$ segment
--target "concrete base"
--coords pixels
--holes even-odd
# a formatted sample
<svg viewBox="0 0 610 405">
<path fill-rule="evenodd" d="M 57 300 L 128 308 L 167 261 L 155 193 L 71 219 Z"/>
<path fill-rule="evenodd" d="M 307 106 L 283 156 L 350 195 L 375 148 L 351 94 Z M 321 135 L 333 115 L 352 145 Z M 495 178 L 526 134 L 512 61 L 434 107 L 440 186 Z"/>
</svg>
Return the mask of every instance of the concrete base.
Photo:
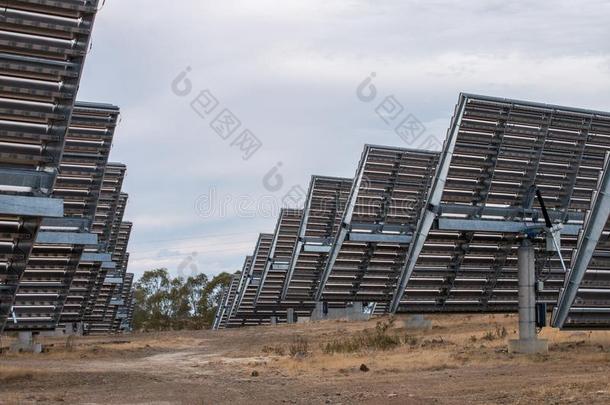
<svg viewBox="0 0 610 405">
<path fill-rule="evenodd" d="M 83 336 L 83 324 L 79 322 L 80 323 L 69 323 L 64 326 L 61 326 L 52 331 L 43 331 L 39 332 L 39 336 L 44 337 L 54 337 L 73 336 L 71 335 L 79 336 Z"/>
<path fill-rule="evenodd" d="M 295 323 L 299 324 L 308 323 L 310 322 L 310 317 L 298 317 L 297 322 Z"/>
<path fill-rule="evenodd" d="M 417 314 L 419 315 L 413 315 L 405 320 L 405 328 L 408 330 L 428 330 L 432 329 L 432 321 L 428 320 L 423 315 Z"/>
<path fill-rule="evenodd" d="M 61 337 L 65 335 L 65 331 L 62 329 L 56 329 L 52 331 L 43 331 L 39 332 L 39 336 L 42 337 Z"/>
<path fill-rule="evenodd" d="M 548 341 L 541 339 L 529 339 L 525 340 L 519 339 L 509 340 L 509 348 L 508 346 L 509 353 L 530 354 L 544 354 L 548 353 Z"/>
<path fill-rule="evenodd" d="M 311 321 L 328 320 L 345 320 L 352 321 L 367 320 L 370 318 L 370 314 L 364 313 L 362 302 L 356 302 L 349 304 L 344 308 L 328 308 L 325 314 L 323 308 L 323 303 L 317 303 L 315 308 L 312 313 L 311 318 L 310 316 Z"/>
<path fill-rule="evenodd" d="M 271 325 L 277 325 L 277 318 L 276 316 L 272 316 L 271 319 Z"/>
<path fill-rule="evenodd" d="M 293 308 L 289 308 L 288 310 L 287 308 L 287 322 L 288 324 L 292 324 L 295 323 L 295 315 L 294 310 Z"/>
<path fill-rule="evenodd" d="M 34 340 L 32 332 L 28 331 L 23 332 L 18 332 L 18 340 L 11 345 L 9 349 L 9 353 L 20 353 L 24 352 L 37 353 L 42 353 L 42 345 Z"/>
</svg>

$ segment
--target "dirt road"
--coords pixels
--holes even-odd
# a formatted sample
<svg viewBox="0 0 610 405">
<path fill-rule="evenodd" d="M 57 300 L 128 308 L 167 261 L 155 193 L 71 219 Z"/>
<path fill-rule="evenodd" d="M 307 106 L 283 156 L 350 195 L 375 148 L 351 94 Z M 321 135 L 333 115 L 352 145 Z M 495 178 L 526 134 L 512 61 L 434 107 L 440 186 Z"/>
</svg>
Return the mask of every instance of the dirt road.
<svg viewBox="0 0 610 405">
<path fill-rule="evenodd" d="M 173 332 L 138 334 L 113 337 L 78 337 L 68 349 L 65 339 L 48 338 L 49 352 L 38 355 L 23 354 L 15 355 L 3 354 L 0 358 L 0 403 L 95 403 L 216 404 L 220 403 L 243 404 L 289 403 L 310 404 L 464 404 L 509 404 L 610 403 L 610 332 L 574 333 L 545 330 L 542 335 L 550 341 L 550 353 L 543 356 L 513 356 L 506 351 L 507 340 L 516 336 L 516 317 L 497 315 L 493 316 L 432 316 L 433 328 L 427 331 L 409 331 L 404 328 L 404 318 L 398 318 L 391 325 L 384 319 L 387 330 L 376 334 L 377 320 L 352 323 L 333 321 L 309 324 L 275 326 L 219 331 Z M 371 342 L 390 346 L 382 350 L 366 345 Z"/>
</svg>

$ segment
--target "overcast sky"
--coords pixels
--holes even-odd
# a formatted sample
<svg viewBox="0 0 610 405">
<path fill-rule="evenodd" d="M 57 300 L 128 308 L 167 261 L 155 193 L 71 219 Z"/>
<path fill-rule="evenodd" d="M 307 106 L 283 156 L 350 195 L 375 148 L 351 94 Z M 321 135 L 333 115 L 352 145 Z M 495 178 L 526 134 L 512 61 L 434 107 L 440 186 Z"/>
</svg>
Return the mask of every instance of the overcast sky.
<svg viewBox="0 0 610 405">
<path fill-rule="evenodd" d="M 111 159 L 129 166 L 124 190 L 130 194 L 126 219 L 135 222 L 129 246 L 131 254 L 129 269 L 138 276 L 148 269 L 165 266 L 174 274 L 234 272 L 240 268 L 245 255 L 252 253 L 258 232 L 273 232 L 277 210 L 286 194 L 298 202 L 299 190 L 306 190 L 311 174 L 353 177 L 364 143 L 409 147 L 433 146 L 443 139 L 460 91 L 610 111 L 610 1 L 395 1 L 276 0 L 240 1 L 182 0 L 169 2 L 145 0 L 108 0 L 98 15 L 78 99 L 113 103 L 121 107 L 122 119 L 116 134 Z M 426 130 L 422 136 L 403 139 L 393 130 L 405 118 Z M 252 135 L 262 143 L 259 149 L 239 150 L 240 142 Z M 391 120 L 378 107 L 387 105 L 393 99 L 397 119 Z M 241 126 L 221 126 L 229 110 Z M 187 81 L 173 81 L 188 68 Z"/>
</svg>

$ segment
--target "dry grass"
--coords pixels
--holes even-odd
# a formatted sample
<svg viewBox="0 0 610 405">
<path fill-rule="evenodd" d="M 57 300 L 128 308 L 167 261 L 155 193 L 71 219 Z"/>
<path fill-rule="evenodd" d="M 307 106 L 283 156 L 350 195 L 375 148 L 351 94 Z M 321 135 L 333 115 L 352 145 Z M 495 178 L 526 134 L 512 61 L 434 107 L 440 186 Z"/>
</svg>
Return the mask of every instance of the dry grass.
<svg viewBox="0 0 610 405">
<path fill-rule="evenodd" d="M 403 317 L 375 319 L 367 322 L 326 321 L 317 323 L 248 328 L 221 331 L 169 332 L 112 337 L 78 337 L 67 343 L 66 338 L 48 338 L 45 342 L 53 344 L 49 352 L 41 355 L 0 355 L 0 385 L 18 401 L 29 400 L 21 382 L 34 380 L 47 397 L 35 397 L 39 402 L 54 402 L 54 395 L 64 395 L 67 402 L 78 400 L 86 393 L 88 402 L 99 402 L 102 397 L 112 394 L 115 402 L 135 401 L 180 398 L 183 403 L 197 403 L 189 392 L 207 396 L 219 403 L 230 399 L 236 404 L 246 391 L 251 403 L 268 403 L 285 396 L 291 402 L 314 398 L 310 403 L 325 403 L 329 397 L 344 403 L 356 403 L 368 398 L 370 403 L 387 403 L 389 390 L 399 390 L 395 403 L 408 403 L 413 393 L 416 403 L 431 403 L 429 386 L 443 378 L 444 384 L 433 392 L 439 403 L 482 403 L 516 403 L 528 397 L 528 404 L 557 403 L 564 399 L 579 398 L 596 404 L 610 399 L 610 387 L 607 376 L 610 371 L 610 332 L 574 333 L 545 329 L 540 336 L 549 340 L 550 354 L 543 356 L 515 356 L 507 352 L 508 339 L 517 338 L 517 315 L 480 315 L 472 316 L 439 315 L 430 317 L 434 327 L 429 330 L 406 330 Z M 107 390 L 101 393 L 79 388 L 84 380 Z M 530 391 L 529 386 L 545 384 L 545 394 Z M 99 386 L 100 375 L 106 383 Z M 454 396 L 459 390 L 463 397 Z"/>
<path fill-rule="evenodd" d="M 299 336 L 295 336 L 292 343 L 289 347 L 289 353 L 291 357 L 297 357 L 301 358 L 308 355 L 309 351 L 309 344 L 307 339 L 303 337 Z"/>
<path fill-rule="evenodd" d="M 376 350 L 390 350 L 408 342 L 412 343 L 413 336 L 401 336 L 395 331 L 391 331 L 394 325 L 395 319 L 391 317 L 387 319 L 379 321 L 373 330 L 366 329 L 353 335 L 335 339 L 322 345 L 322 350 L 325 354 L 348 353 L 352 353 Z"/>
<path fill-rule="evenodd" d="M 4 383 L 4 384 L 12 382 L 31 381 L 38 372 L 32 369 L 15 367 L 3 367 L 0 370 L 0 383 Z"/>
</svg>

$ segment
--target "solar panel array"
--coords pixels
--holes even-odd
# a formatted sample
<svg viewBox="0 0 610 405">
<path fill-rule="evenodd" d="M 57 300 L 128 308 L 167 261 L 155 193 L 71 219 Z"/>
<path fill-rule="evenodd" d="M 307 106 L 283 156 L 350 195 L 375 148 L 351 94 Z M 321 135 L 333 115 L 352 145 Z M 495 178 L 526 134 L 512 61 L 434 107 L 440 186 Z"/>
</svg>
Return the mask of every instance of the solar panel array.
<svg viewBox="0 0 610 405">
<path fill-rule="evenodd" d="M 106 104 L 75 102 L 84 62 L 88 51 L 98 1 L 46 0 L 13 0 L 4 2 L 0 13 L 0 179 L 0 330 L 49 331 L 69 323 L 83 321 L 85 301 L 90 292 L 88 281 L 112 260 L 105 250 L 97 250 L 100 232 L 95 230 L 94 218 L 100 210 L 103 182 L 110 167 L 107 162 L 119 113 L 118 107 Z"/>
<path fill-rule="evenodd" d="M 561 293 L 564 297 L 560 302 L 568 315 L 556 325 L 565 328 L 610 328 L 610 272 L 607 259 L 610 248 L 610 197 L 606 200 L 604 190 L 610 191 L 610 178 L 601 180 L 610 150 L 610 113 L 466 94 L 461 95 L 441 153 L 400 148 L 366 145 L 354 180 L 313 176 L 298 229 L 294 218 L 290 221 L 282 210 L 274 238 L 267 234 L 263 250 L 259 237 L 253 265 L 231 280 L 237 292 L 227 322 L 230 327 L 268 323 L 274 315 L 285 321 L 287 308 L 310 312 L 317 303 L 345 305 L 351 302 L 369 303 L 373 314 L 392 312 L 516 312 L 518 308 L 517 250 L 525 238 L 532 241 L 535 252 L 537 302 L 556 307 Z M 559 241 L 560 256 L 551 242 L 536 193 L 540 193 Z M 279 262 L 273 246 L 275 240 L 286 240 Z M 587 215 L 597 218 L 585 227 Z M 229 288 L 223 302 L 230 303 Z M 268 263 L 260 277 L 261 263 Z M 222 324 L 220 314 L 216 329 Z"/>
<path fill-rule="evenodd" d="M 275 311 L 285 312 L 285 305 L 297 309 L 299 303 L 283 303 L 281 299 L 281 295 L 286 276 L 297 241 L 299 228 L 304 210 L 286 209 L 281 210 L 274 234 L 267 260 L 256 295 L 254 303 L 257 308 L 263 308 L 268 307 Z"/>
<path fill-rule="evenodd" d="M 241 277 L 241 272 L 237 272 L 231 276 L 231 280 L 229 285 L 223 289 L 219 309 L 216 314 L 213 326 L 213 329 L 222 329 L 226 328 L 227 324 L 233 304 L 237 295 L 239 284 Z"/>
<path fill-rule="evenodd" d="M 326 265 L 326 262 L 331 245 L 341 225 L 341 221 L 347 200 L 353 183 L 352 179 L 317 176 L 312 176 L 305 205 L 302 221 L 300 225 L 297 243 L 290 264 L 282 292 L 282 299 L 304 303 L 313 302 L 313 296 L 319 285 L 320 277 Z"/>
<path fill-rule="evenodd" d="M 125 282 L 127 261 L 127 244 L 131 233 L 132 223 L 121 221 L 118 225 L 116 233 L 116 238 L 111 243 L 112 257 L 112 261 L 115 265 L 114 269 L 109 269 L 105 276 L 100 288 L 100 292 L 93 308 L 91 317 L 89 317 L 89 332 L 92 334 L 104 334 L 110 332 L 118 332 L 116 315 L 120 307 L 125 305 L 123 298 L 123 286 Z"/>
<path fill-rule="evenodd" d="M 59 163 L 89 41 L 97 3 L 77 5 L 72 2 L 21 1 L 4 2 L 0 24 L 0 139 L 2 143 L 0 150 L 0 213 L 2 221 L 0 241 L 3 245 L 0 279 L 0 331 L 6 326 L 7 317 L 11 316 L 14 322 L 13 302 L 43 217 L 63 217 L 62 200 L 50 198 L 59 167 Z"/>
<path fill-rule="evenodd" d="M 64 236 L 63 240 L 52 240 L 34 245 L 30 259 L 21 280 L 13 308 L 17 322 L 8 324 L 6 330 L 17 329 L 33 330 L 40 329 L 54 329 L 57 324 L 82 254 L 87 244 L 96 244 L 95 235 L 90 235 L 89 230 L 95 213 L 105 171 L 119 114 L 119 108 L 109 105 L 76 103 L 60 160 L 59 171 L 53 190 L 52 196 L 64 200 L 64 219 L 58 223 L 46 220 L 38 236 L 46 234 Z"/>
<path fill-rule="evenodd" d="M 255 299 L 268 259 L 274 235 L 272 234 L 264 233 L 259 236 L 252 258 L 252 262 L 249 266 L 238 294 L 238 299 L 235 304 L 235 311 L 229 322 L 229 327 L 238 326 L 247 326 L 263 324 L 270 322 L 271 311 L 267 310 L 258 310 L 255 306 Z"/>
<path fill-rule="evenodd" d="M 594 113 L 561 107 L 471 95 L 461 95 L 443 151 L 443 156 L 427 205 L 436 209 L 437 213 L 428 210 L 420 222 L 406 273 L 405 288 L 398 310 L 411 312 L 434 311 L 516 311 L 518 302 L 517 283 L 517 250 L 525 226 L 540 227 L 543 216 L 534 193 L 539 188 L 552 220 L 563 224 L 560 249 L 569 269 L 572 250 L 576 247 L 577 235 L 597 184 L 598 175 L 603 168 L 605 155 L 610 149 L 610 139 L 601 129 L 607 119 Z M 538 280 L 544 281 L 544 289 L 537 292 L 537 301 L 555 305 L 560 288 L 566 275 L 556 254 L 547 252 L 544 234 L 532 237 L 536 251 L 536 265 Z"/>
<path fill-rule="evenodd" d="M 389 303 L 396 288 L 396 283 L 402 269 L 411 237 L 425 203 L 425 198 L 438 161 L 438 153 L 415 150 L 382 147 L 367 145 L 364 150 L 342 220 L 342 226 L 334 240 L 316 296 L 316 301 L 352 301 Z"/>
</svg>

